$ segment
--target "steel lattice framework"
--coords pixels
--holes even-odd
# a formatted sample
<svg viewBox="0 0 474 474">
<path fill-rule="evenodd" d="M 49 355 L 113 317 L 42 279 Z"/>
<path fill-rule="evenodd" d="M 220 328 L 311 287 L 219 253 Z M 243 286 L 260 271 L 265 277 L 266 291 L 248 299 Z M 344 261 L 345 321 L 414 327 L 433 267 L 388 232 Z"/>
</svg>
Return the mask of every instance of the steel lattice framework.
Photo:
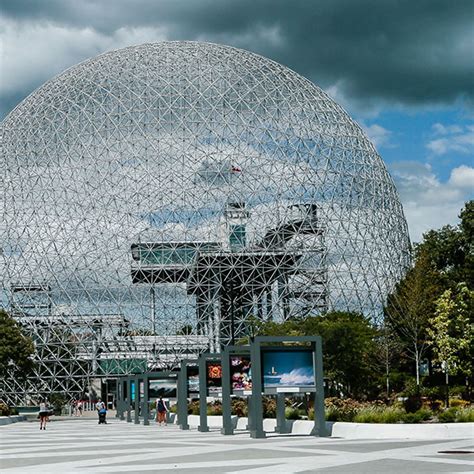
<svg viewBox="0 0 474 474">
<path fill-rule="evenodd" d="M 34 337 L 37 349 L 37 376 L 25 390 L 11 381 L 3 386 L 4 396 L 15 401 L 26 393 L 61 391 L 80 393 L 89 378 L 127 372 L 139 365 L 158 368 L 175 366 L 180 359 L 207 349 L 214 350 L 246 334 L 249 318 L 281 320 L 299 315 L 315 315 L 331 309 L 354 310 L 379 318 L 384 298 L 409 265 L 409 239 L 404 215 L 393 183 L 378 153 L 360 128 L 323 90 L 284 66 L 254 54 L 226 46 L 193 42 L 162 42 L 112 51 L 73 67 L 45 84 L 16 107 L 2 123 L 2 162 L 3 178 L 0 238 L 2 291 L 1 302 Z"/>
</svg>

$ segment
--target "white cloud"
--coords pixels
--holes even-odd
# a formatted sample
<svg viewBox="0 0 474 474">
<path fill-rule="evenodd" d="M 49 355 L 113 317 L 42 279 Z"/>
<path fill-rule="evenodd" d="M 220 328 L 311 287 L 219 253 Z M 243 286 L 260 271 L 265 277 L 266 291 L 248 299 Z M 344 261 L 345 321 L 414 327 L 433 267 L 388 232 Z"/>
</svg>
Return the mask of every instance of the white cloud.
<svg viewBox="0 0 474 474">
<path fill-rule="evenodd" d="M 109 50 L 151 41 L 159 41 L 165 39 L 166 33 L 162 28 L 141 27 L 137 28 L 119 28 L 109 36 L 87 27 L 78 28 L 62 26 L 50 23 L 28 22 L 17 22 L 10 20 L 0 19 L 1 40 L 0 45 L 1 68 L 0 81 L 0 95 L 15 94 L 25 90 L 31 91 L 53 76 L 86 59 Z"/>
<path fill-rule="evenodd" d="M 440 123 L 435 123 L 432 127 L 433 132 L 438 135 L 446 135 L 454 133 L 460 133 L 464 130 L 458 125 L 452 125 L 446 126 Z"/>
<path fill-rule="evenodd" d="M 435 155 L 443 155 L 450 152 L 455 152 L 463 154 L 474 154 L 474 125 L 461 126 L 457 125 L 450 125 L 446 126 L 437 122 L 432 128 L 434 136 L 425 146 Z"/>
<path fill-rule="evenodd" d="M 389 130 L 377 124 L 373 124 L 368 126 L 363 123 L 361 125 L 364 130 L 369 138 L 376 147 L 378 149 L 384 147 L 392 147 L 394 146 L 391 141 L 392 132 Z"/>
<path fill-rule="evenodd" d="M 460 167 L 455 168 L 451 171 L 451 175 L 449 180 L 449 184 L 455 187 L 462 188 L 466 188 L 474 191 L 474 168 L 464 165 L 458 166 Z"/>
<path fill-rule="evenodd" d="M 466 201 L 473 198 L 474 180 L 474 168 L 464 165 L 452 169 L 449 181 L 442 183 L 434 173 L 430 165 L 412 161 L 403 161 L 391 164 L 390 168 L 402 201 L 410 232 L 412 242 L 420 242 L 423 233 L 431 229 L 436 229 L 448 224 L 457 224 L 459 213 Z"/>
</svg>

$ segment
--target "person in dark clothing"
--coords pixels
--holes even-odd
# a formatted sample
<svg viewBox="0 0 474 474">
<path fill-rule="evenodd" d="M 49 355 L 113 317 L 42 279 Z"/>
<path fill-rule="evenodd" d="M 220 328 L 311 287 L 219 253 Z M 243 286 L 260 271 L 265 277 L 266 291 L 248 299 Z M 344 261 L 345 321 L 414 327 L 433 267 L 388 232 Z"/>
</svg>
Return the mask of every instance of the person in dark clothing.
<svg viewBox="0 0 474 474">
<path fill-rule="evenodd" d="M 157 414 L 156 416 L 156 420 L 159 425 L 165 424 L 166 426 L 166 414 L 168 410 L 167 409 L 166 405 L 161 396 L 160 397 L 156 402 L 156 410 Z"/>
</svg>

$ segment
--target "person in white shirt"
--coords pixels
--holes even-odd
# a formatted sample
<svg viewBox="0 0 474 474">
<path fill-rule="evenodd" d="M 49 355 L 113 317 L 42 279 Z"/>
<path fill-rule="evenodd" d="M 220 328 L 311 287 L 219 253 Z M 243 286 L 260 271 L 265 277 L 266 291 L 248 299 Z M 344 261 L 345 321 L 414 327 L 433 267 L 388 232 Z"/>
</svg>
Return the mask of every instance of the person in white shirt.
<svg viewBox="0 0 474 474">
<path fill-rule="evenodd" d="M 106 407 L 104 402 L 103 402 L 100 398 L 96 404 L 96 409 L 98 413 L 99 419 L 99 424 L 103 423 L 106 424 Z"/>
<path fill-rule="evenodd" d="M 39 420 L 40 418 L 40 430 L 45 430 L 46 428 L 46 424 L 48 420 L 49 414 L 49 410 L 47 406 L 46 401 L 44 398 L 40 403 Z"/>
</svg>

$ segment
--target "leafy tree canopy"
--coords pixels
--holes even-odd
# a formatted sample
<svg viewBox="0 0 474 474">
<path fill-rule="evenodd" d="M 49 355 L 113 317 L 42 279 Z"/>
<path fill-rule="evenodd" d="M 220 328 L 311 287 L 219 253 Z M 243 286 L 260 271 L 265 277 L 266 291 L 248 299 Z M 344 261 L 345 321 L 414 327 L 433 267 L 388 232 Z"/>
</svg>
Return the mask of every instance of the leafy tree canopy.
<svg viewBox="0 0 474 474">
<path fill-rule="evenodd" d="M 415 265 L 422 256 L 427 256 L 434 268 L 445 276 L 447 282 L 453 289 L 458 283 L 465 282 L 470 289 L 474 289 L 474 200 L 466 202 L 465 206 L 460 213 L 460 224 L 455 227 L 449 225 L 437 230 L 431 230 L 423 235 L 423 241 L 415 246 L 414 252 L 415 260 Z"/>
<path fill-rule="evenodd" d="M 0 377 L 5 378 L 8 376 L 14 376 L 20 378 L 27 376 L 33 370 L 34 364 L 32 359 L 35 349 L 34 345 L 31 339 L 23 334 L 20 328 L 14 319 L 5 312 L 4 310 L 0 309 Z"/>
<path fill-rule="evenodd" d="M 377 331 L 366 317 L 358 313 L 346 312 L 330 312 L 320 316 L 287 321 L 281 323 L 254 321 L 252 327 L 253 335 L 286 336 L 321 335 L 323 342 L 323 352 L 325 376 L 338 386 L 344 394 L 352 396 L 363 396 L 377 376 L 374 370 L 374 365 L 372 360 L 377 349 L 376 344 L 376 337 Z"/>
</svg>

